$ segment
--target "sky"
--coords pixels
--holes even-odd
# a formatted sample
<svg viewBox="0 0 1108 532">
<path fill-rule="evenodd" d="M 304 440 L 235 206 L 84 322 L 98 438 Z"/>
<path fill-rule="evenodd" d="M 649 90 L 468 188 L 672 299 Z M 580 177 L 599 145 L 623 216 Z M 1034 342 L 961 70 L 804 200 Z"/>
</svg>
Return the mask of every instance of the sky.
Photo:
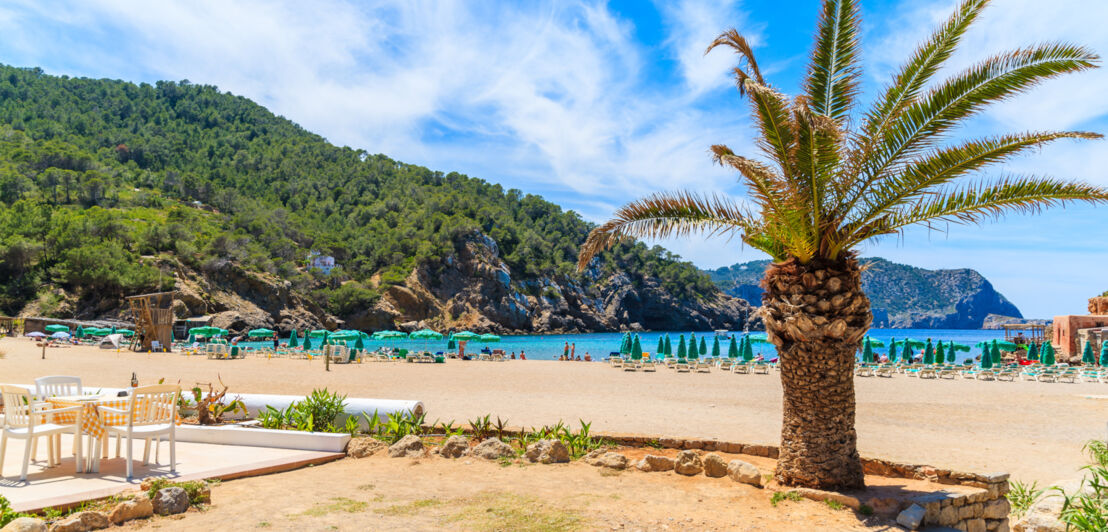
<svg viewBox="0 0 1108 532">
<path fill-rule="evenodd" d="M 707 147 L 723 142 L 739 153 L 755 154 L 749 113 L 728 74 L 735 57 L 720 49 L 706 56 L 703 49 L 722 31 L 734 27 L 750 39 L 768 82 L 788 95 L 800 92 L 820 4 L 818 0 L 525 1 L 315 0 L 311 2 L 271 0 L 81 0 L 5 0 L 0 6 L 0 63 L 39 67 L 51 74 L 149 82 L 186 79 L 250 98 L 334 142 L 442 171 L 456 171 L 542 196 L 599 223 L 626 201 L 657 191 L 689 190 L 743 197 L 747 193 L 731 171 L 712 165 Z M 914 230 L 865 245 L 861 253 L 927 268 L 975 268 L 1031 318 L 1085 312 L 1086 299 L 1108 289 L 1108 207 L 1072 206 L 1037 216 L 1010 216 L 995 224 Z M 1108 3 L 1079 0 L 994 0 L 940 76 L 952 74 L 992 54 L 1046 41 L 1066 40 L 1108 54 Z M 1108 132 L 1108 70 L 1100 69 L 1047 82 L 1029 93 L 997 105 L 959 130 L 954 138 L 1057 129 Z M 952 0 L 863 0 L 863 109 L 913 50 L 954 8 Z M 1107 140 L 1054 144 L 986 172 L 984 178 L 1012 174 L 1050 175 L 1108 186 Z M 735 240 L 696 238 L 658 242 L 705 269 L 767 257 Z"/>
</svg>

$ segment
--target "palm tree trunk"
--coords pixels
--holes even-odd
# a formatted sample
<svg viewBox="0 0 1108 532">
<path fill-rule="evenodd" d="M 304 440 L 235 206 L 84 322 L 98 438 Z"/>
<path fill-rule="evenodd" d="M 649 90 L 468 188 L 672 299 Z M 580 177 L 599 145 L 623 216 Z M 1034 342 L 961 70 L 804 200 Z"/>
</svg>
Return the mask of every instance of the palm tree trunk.
<svg viewBox="0 0 1108 532">
<path fill-rule="evenodd" d="M 773 264 L 764 277 L 763 314 L 768 337 L 778 348 L 780 375 L 783 387 L 783 422 L 781 448 L 775 478 L 780 484 L 822 489 L 847 490 L 864 487 L 863 471 L 856 444 L 853 367 L 857 348 L 872 322 L 869 300 L 861 289 L 860 267 L 854 256 L 833 260 L 813 260 L 803 265 L 795 259 Z"/>
</svg>

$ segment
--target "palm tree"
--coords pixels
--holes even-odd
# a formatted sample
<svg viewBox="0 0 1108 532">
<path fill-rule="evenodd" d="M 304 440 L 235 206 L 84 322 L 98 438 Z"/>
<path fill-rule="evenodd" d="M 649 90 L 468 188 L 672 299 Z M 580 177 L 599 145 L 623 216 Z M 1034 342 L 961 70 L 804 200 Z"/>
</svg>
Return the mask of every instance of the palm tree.
<svg viewBox="0 0 1108 532">
<path fill-rule="evenodd" d="M 749 100 L 764 161 L 738 155 L 722 144 L 710 147 L 715 161 L 738 171 L 752 201 L 750 208 L 725 197 L 688 192 L 658 193 L 620 207 L 611 220 L 593 229 L 579 253 L 579 268 L 584 268 L 598 252 L 623 239 L 680 237 L 699 232 L 737 236 L 746 244 L 770 255 L 775 261 L 765 274 L 762 313 L 769 338 L 778 348 L 784 393 L 782 441 L 776 479 L 783 484 L 829 489 L 849 489 L 863 486 L 863 473 L 856 445 L 853 372 L 854 353 L 872 321 L 869 299 L 861 290 L 856 248 L 864 242 L 917 225 L 932 227 L 937 223 L 981 223 L 1011 211 L 1030 213 L 1072 201 L 1108 202 L 1108 190 L 1081 183 L 1037 177 L 1011 176 L 990 180 L 964 180 L 984 168 L 1060 138 L 1093 139 L 1101 135 L 1085 132 L 1028 132 L 953 143 L 951 130 L 992 103 L 1010 98 L 1052 77 L 1093 68 L 1099 58 L 1087 48 L 1063 43 L 1044 44 L 993 56 L 946 80 L 930 83 L 988 0 L 963 0 L 946 22 L 924 41 L 864 114 L 854 114 L 861 72 L 859 61 L 859 12 L 856 0 L 825 0 L 802 94 L 791 99 L 773 89 L 763 77 L 749 42 L 733 29 L 722 34 L 707 48 L 730 47 L 739 57 L 734 73 L 740 96 Z"/>
</svg>

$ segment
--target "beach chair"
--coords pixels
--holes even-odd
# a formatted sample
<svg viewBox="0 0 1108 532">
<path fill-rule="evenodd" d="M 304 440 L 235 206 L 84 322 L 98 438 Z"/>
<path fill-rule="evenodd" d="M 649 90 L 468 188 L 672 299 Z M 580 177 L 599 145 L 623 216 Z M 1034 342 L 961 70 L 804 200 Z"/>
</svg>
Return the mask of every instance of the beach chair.
<svg viewBox="0 0 1108 532">
<path fill-rule="evenodd" d="M 623 364 L 623 359 L 618 356 L 610 355 L 608 359 L 609 365 L 614 368 L 621 368 Z"/>
<path fill-rule="evenodd" d="M 854 372 L 856 376 L 863 377 L 873 377 L 874 373 L 873 369 L 869 366 L 865 365 L 857 365 Z"/>
<path fill-rule="evenodd" d="M 688 373 L 692 371 L 686 359 L 676 359 L 674 366 L 675 371 L 679 373 L 681 372 Z"/>
<path fill-rule="evenodd" d="M 1011 369 L 1005 369 L 996 373 L 996 381 L 1014 382 L 1017 378 L 1019 374 L 1018 371 Z"/>
<path fill-rule="evenodd" d="M 923 367 L 918 370 L 917 376 L 921 379 L 938 379 L 938 374 L 935 368 L 929 367 Z"/>
<path fill-rule="evenodd" d="M 1052 370 L 1048 369 L 1044 369 L 1036 375 L 1036 380 L 1039 382 L 1048 382 L 1052 383 L 1057 382 L 1056 373 Z"/>
<path fill-rule="evenodd" d="M 627 371 L 632 372 L 639 371 L 641 364 L 639 361 L 631 360 L 625 360 L 622 364 L 623 371 Z"/>
<path fill-rule="evenodd" d="M 763 374 L 768 375 L 770 368 L 769 364 L 762 362 L 756 362 L 752 368 L 752 374 Z"/>
<path fill-rule="evenodd" d="M 20 481 L 26 481 L 32 450 L 40 437 L 47 437 L 49 458 L 48 465 L 53 467 L 61 462 L 60 445 L 55 445 L 55 437 L 63 433 L 72 433 L 75 443 L 75 472 L 79 473 L 83 471 L 82 461 L 81 432 L 83 406 L 77 406 L 53 409 L 43 408 L 36 402 L 27 389 L 16 386 L 1 385 L 0 389 L 3 399 L 4 422 L 0 432 L 0 477 L 2 477 L 2 469 L 8 439 L 17 439 L 25 441 Z M 73 424 L 53 423 L 54 414 L 70 412 L 76 417 Z"/>
<path fill-rule="evenodd" d="M 1075 383 L 1078 375 L 1075 368 L 1071 368 L 1057 374 L 1056 382 L 1062 382 Z"/>
<path fill-rule="evenodd" d="M 895 368 L 891 366 L 887 365 L 883 365 L 876 368 L 873 372 L 874 376 L 879 377 L 892 378 L 895 373 Z"/>
<path fill-rule="evenodd" d="M 640 366 L 641 371 L 646 372 L 656 372 L 656 363 L 652 360 L 647 359 L 642 362 Z"/>
<path fill-rule="evenodd" d="M 976 380 L 983 380 L 996 381 L 996 374 L 993 370 L 987 369 L 983 369 L 985 370 L 978 371 L 975 376 Z"/>
<path fill-rule="evenodd" d="M 170 449 L 170 473 L 176 473 L 175 437 L 176 415 L 181 388 L 176 385 L 153 385 L 133 389 L 126 408 L 120 409 L 103 406 L 97 407 L 101 415 L 123 416 L 128 422 L 124 425 L 108 425 L 104 428 L 111 434 L 117 434 L 127 439 L 126 470 L 128 480 L 133 479 L 133 469 L 132 448 L 134 439 L 142 439 L 145 443 L 143 465 L 148 465 L 151 439 L 155 440 L 156 454 L 162 437 L 167 435 Z"/>
<path fill-rule="evenodd" d="M 696 372 L 701 373 L 711 373 L 712 364 L 711 362 L 702 360 L 695 363 L 696 365 Z"/>
<path fill-rule="evenodd" d="M 718 368 L 722 371 L 731 371 L 731 369 L 734 364 L 732 360 L 728 358 L 722 358 L 718 363 Z"/>
<path fill-rule="evenodd" d="M 677 363 L 677 358 L 670 356 L 668 356 L 663 359 L 663 363 L 666 367 L 671 369 L 675 367 Z"/>
<path fill-rule="evenodd" d="M 732 367 L 731 372 L 735 374 L 750 374 L 750 365 L 745 362 L 736 362 Z"/>
<path fill-rule="evenodd" d="M 938 378 L 943 379 L 948 379 L 953 380 L 958 376 L 958 372 L 955 368 L 947 366 L 938 371 Z"/>
</svg>

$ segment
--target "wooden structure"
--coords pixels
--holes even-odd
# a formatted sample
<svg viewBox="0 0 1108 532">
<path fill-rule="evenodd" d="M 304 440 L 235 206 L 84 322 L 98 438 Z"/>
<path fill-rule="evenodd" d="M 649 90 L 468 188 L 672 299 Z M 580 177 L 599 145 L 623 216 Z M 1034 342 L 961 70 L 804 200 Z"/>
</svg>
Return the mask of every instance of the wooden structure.
<svg viewBox="0 0 1108 532">
<path fill-rule="evenodd" d="M 172 347 L 173 337 L 172 329 L 174 324 L 175 318 L 172 308 L 173 297 L 176 292 L 161 292 L 127 297 L 135 325 L 135 329 L 130 348 L 135 351 L 153 351 L 154 342 L 158 342 L 159 350 L 169 351 Z"/>
<path fill-rule="evenodd" d="M 1012 342 L 1026 344 L 1033 343 L 1040 345 L 1046 340 L 1045 333 L 1046 325 L 1040 324 L 1003 324 L 1002 326 L 1005 332 L 1005 340 Z"/>
<path fill-rule="evenodd" d="M 4 335 L 11 336 L 15 335 L 20 331 L 17 331 L 17 321 L 21 321 L 16 318 L 4 316 L 0 316 L 0 335 Z"/>
</svg>

